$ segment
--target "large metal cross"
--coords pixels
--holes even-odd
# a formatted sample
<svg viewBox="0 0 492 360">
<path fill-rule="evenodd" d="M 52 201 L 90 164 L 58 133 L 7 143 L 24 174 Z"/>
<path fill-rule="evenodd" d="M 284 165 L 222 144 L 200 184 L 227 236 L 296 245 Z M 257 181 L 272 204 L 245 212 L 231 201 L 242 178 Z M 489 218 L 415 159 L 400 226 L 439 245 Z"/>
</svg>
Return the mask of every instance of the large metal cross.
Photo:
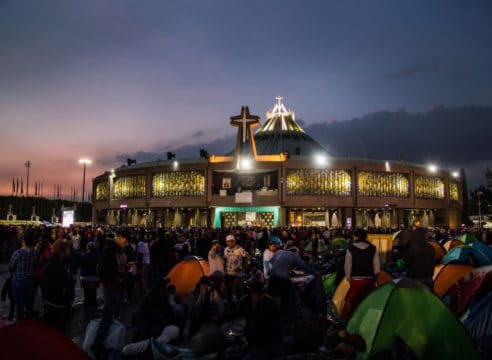
<svg viewBox="0 0 492 360">
<path fill-rule="evenodd" d="M 246 134 L 252 126 L 256 126 L 260 123 L 259 121 L 260 117 L 255 115 L 250 115 L 248 106 L 242 106 L 240 115 L 231 117 L 231 125 L 242 129 L 242 143 L 244 144 L 246 141 Z"/>
</svg>

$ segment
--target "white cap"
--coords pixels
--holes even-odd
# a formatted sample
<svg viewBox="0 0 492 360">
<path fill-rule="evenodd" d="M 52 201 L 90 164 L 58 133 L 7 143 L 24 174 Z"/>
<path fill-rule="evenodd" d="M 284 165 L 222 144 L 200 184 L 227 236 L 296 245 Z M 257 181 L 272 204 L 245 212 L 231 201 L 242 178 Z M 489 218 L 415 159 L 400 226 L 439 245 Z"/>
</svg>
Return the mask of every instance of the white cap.
<svg viewBox="0 0 492 360">
<path fill-rule="evenodd" d="M 235 240 L 235 239 L 234 235 L 230 234 L 231 235 L 227 235 L 226 240 L 227 241 L 231 240 Z"/>
</svg>

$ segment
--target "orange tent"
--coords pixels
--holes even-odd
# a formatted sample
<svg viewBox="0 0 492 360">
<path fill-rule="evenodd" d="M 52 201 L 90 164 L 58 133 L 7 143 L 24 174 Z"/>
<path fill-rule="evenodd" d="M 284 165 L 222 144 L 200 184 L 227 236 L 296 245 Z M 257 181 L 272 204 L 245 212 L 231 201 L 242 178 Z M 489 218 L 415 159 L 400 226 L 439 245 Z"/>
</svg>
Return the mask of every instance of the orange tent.
<svg viewBox="0 0 492 360">
<path fill-rule="evenodd" d="M 438 296 L 442 298 L 455 283 L 467 274 L 475 269 L 472 265 L 462 264 L 457 264 L 449 263 L 445 265 L 440 264 L 435 267 L 434 274 L 434 291 Z"/>
<path fill-rule="evenodd" d="M 444 245 L 445 250 L 449 252 L 454 247 L 463 245 L 463 242 L 459 241 L 461 240 L 453 239 L 449 239 Z"/>
<path fill-rule="evenodd" d="M 429 241 L 429 244 L 434 248 L 435 254 L 434 258 L 436 262 L 440 261 L 446 254 L 447 252 L 440 244 L 434 241 Z"/>
<path fill-rule="evenodd" d="M 379 287 L 384 285 L 387 283 L 391 282 L 393 279 L 390 273 L 387 272 L 383 270 L 382 270 L 378 273 L 376 281 L 376 286 Z"/>
<path fill-rule="evenodd" d="M 177 294 L 187 299 L 189 293 L 192 291 L 202 276 L 209 276 L 210 271 L 208 262 L 204 259 L 199 257 L 189 257 L 175 265 L 168 274 L 167 277 L 170 281 L 170 283 L 175 285 Z"/>
<path fill-rule="evenodd" d="M 332 301 L 336 307 L 338 315 L 342 316 L 345 309 L 346 297 L 350 288 L 350 284 L 346 278 L 344 277 L 336 289 L 332 297 Z M 387 283 L 392 281 L 392 276 L 386 271 L 383 270 L 378 273 L 376 280 L 376 286 L 378 287 L 382 286 Z"/>
</svg>

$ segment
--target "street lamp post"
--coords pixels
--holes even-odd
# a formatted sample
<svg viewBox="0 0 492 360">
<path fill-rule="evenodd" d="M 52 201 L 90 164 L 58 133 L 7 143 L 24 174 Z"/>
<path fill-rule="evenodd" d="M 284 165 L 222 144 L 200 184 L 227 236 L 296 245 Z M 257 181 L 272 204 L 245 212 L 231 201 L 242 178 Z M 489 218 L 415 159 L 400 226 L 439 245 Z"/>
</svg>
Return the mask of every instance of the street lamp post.
<svg viewBox="0 0 492 360">
<path fill-rule="evenodd" d="M 481 200 L 480 198 L 483 194 L 483 192 L 479 191 L 478 193 L 477 191 L 478 207 L 479 225 L 479 230 L 483 229 L 482 228 L 482 224 L 481 207 Z"/>
<path fill-rule="evenodd" d="M 83 172 L 82 191 L 82 202 L 84 202 L 85 198 L 85 184 L 86 170 L 86 166 L 92 164 L 92 162 L 90 159 L 84 158 L 83 159 L 79 159 L 79 164 L 82 164 L 83 166 Z"/>
</svg>

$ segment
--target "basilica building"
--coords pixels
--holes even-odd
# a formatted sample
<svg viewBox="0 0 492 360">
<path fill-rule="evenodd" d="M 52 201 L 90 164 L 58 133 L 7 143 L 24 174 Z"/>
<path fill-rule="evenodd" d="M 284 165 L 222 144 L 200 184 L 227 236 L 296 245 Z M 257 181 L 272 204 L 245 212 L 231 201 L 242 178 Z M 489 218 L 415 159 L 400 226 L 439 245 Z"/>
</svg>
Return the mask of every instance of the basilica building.
<svg viewBox="0 0 492 360">
<path fill-rule="evenodd" d="M 169 153 L 168 159 L 142 163 L 135 163 L 107 171 L 93 180 L 93 222 L 101 224 L 124 224 L 173 227 L 188 226 L 205 226 L 214 227 L 247 226 L 275 227 L 282 226 L 317 226 L 336 227 L 395 228 L 401 224 L 408 225 L 419 219 L 423 226 L 458 227 L 461 221 L 462 197 L 460 180 L 449 172 L 418 164 L 331 156 L 326 150 L 304 131 L 296 120 L 294 111 L 286 108 L 281 97 L 277 97 L 273 109 L 267 112 L 265 121 L 251 114 L 247 106 L 243 106 L 239 115 L 230 118 L 230 125 L 237 128 L 236 143 L 231 145 L 232 151 L 224 155 L 210 154 L 202 149 L 195 159 L 180 159 Z"/>
</svg>

